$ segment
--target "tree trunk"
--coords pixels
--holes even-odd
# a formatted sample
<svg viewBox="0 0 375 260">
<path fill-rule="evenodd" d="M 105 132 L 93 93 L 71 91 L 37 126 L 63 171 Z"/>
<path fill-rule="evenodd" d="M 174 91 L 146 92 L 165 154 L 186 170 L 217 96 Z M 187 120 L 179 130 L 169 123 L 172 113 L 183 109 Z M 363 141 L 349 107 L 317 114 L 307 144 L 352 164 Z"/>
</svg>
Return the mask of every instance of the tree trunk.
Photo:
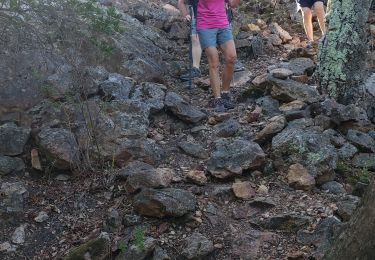
<svg viewBox="0 0 375 260">
<path fill-rule="evenodd" d="M 326 260 L 370 260 L 375 259 L 375 178 L 373 178 L 363 199 L 360 207 L 352 217 L 350 221 L 341 234 L 335 240 L 331 249 L 326 254 L 324 258 Z"/>
<path fill-rule="evenodd" d="M 368 19 L 368 15 L 372 0 L 329 0 L 328 4 L 326 20 L 327 20 L 327 30 L 326 35 L 319 47 L 317 75 L 321 91 L 326 94 L 335 99 L 340 103 L 345 104 L 354 103 L 361 99 L 363 93 L 360 89 L 360 85 L 366 77 L 366 56 L 368 48 L 367 41 L 367 28 L 366 23 Z"/>
</svg>

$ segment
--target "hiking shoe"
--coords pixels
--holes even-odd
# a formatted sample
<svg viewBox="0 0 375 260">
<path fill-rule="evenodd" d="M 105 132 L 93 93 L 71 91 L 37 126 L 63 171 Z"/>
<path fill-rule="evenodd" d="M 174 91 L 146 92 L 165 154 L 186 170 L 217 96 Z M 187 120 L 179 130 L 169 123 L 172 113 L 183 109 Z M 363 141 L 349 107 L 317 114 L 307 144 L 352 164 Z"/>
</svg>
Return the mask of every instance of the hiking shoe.
<svg viewBox="0 0 375 260">
<path fill-rule="evenodd" d="M 313 47 L 313 41 L 309 41 L 306 46 L 307 49 L 312 49 Z"/>
<path fill-rule="evenodd" d="M 245 68 L 241 62 L 237 59 L 235 64 L 234 67 L 234 72 L 239 72 L 245 70 Z"/>
<path fill-rule="evenodd" d="M 227 109 L 234 109 L 235 107 L 235 106 L 231 101 L 231 99 L 229 93 L 222 93 L 221 95 L 221 99 L 222 99 L 224 103 L 224 107 Z"/>
<path fill-rule="evenodd" d="M 221 98 L 214 98 L 213 103 L 214 112 L 221 113 L 226 112 L 227 110 L 224 105 L 225 101 Z"/>
<path fill-rule="evenodd" d="M 180 76 L 180 78 L 182 81 L 186 81 L 190 80 L 190 75 L 191 77 L 191 79 L 196 78 L 201 76 L 201 72 L 199 68 L 193 67 L 191 70 L 191 74 L 190 71 L 188 71 L 184 74 Z"/>
</svg>

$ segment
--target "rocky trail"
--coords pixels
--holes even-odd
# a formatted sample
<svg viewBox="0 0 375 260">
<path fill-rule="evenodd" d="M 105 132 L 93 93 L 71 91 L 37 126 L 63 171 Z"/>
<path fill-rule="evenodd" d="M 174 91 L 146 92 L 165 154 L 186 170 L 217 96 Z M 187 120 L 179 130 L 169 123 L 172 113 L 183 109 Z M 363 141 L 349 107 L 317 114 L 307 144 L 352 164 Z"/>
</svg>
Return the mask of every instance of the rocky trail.
<svg viewBox="0 0 375 260">
<path fill-rule="evenodd" d="M 74 84 L 73 67 L 62 63 L 49 73 L 47 81 L 52 88 L 32 97 L 21 87 L 5 91 L 0 100 L 0 159 L 0 259 L 140 259 L 320 259 L 332 242 L 332 238 L 351 217 L 375 168 L 375 117 L 355 105 L 344 106 L 319 94 L 313 76 L 317 48 L 308 51 L 294 1 L 250 1 L 243 4 L 234 24 L 238 56 L 247 69 L 235 73 L 231 87 L 237 108 L 218 115 L 210 109 L 211 94 L 209 89 L 207 63 L 203 57 L 202 78 L 194 80 L 192 90 L 177 79 L 187 64 L 187 26 L 179 17 L 175 8 L 177 1 L 109 1 L 122 10 L 126 31 L 114 39 L 122 52 L 121 70 L 113 72 L 102 66 L 88 66 L 84 68 L 84 94 L 79 97 L 69 95 Z M 369 92 L 374 93 L 374 75 L 366 83 Z M 369 22 L 373 30 L 375 21 L 373 12 Z M 373 59 L 368 68 L 374 71 Z"/>
</svg>

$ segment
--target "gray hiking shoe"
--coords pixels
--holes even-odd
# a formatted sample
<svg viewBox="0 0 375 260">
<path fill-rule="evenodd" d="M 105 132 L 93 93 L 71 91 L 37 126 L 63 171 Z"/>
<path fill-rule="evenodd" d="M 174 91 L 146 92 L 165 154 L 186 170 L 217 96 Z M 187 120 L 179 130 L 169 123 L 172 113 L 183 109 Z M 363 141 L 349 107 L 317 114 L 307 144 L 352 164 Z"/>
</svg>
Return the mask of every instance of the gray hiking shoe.
<svg viewBox="0 0 375 260">
<path fill-rule="evenodd" d="M 234 67 L 234 72 L 239 72 L 245 70 L 245 68 L 241 62 L 237 59 Z"/>
<path fill-rule="evenodd" d="M 223 93 L 221 94 L 221 98 L 224 102 L 224 105 L 226 109 L 234 109 L 235 107 L 235 106 L 231 101 L 230 94 L 228 93 Z"/>
<path fill-rule="evenodd" d="M 226 112 L 227 110 L 224 105 L 225 101 L 221 98 L 216 98 L 213 100 L 213 104 L 214 112 L 221 113 Z"/>
<path fill-rule="evenodd" d="M 188 71 L 184 74 L 180 76 L 180 78 L 182 81 L 186 81 L 190 80 L 190 76 L 192 80 L 193 79 L 201 76 L 201 72 L 199 68 L 193 67 L 191 70 L 191 74 L 190 71 Z"/>
</svg>

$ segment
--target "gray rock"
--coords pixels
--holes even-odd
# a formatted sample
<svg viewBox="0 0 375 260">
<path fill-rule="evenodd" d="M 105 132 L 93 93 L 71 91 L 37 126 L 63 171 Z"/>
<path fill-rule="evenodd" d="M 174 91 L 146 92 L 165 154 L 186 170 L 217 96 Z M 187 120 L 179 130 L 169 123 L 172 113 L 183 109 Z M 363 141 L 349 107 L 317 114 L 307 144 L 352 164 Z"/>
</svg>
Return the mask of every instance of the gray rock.
<svg viewBox="0 0 375 260">
<path fill-rule="evenodd" d="M 59 169 L 67 169 L 74 168 L 78 166 L 80 162 L 79 155 L 79 148 L 76 140 L 74 135 L 69 130 L 61 128 L 44 128 L 38 135 L 38 143 L 43 153 L 44 153 L 51 164 L 51 166 L 55 167 Z"/>
<path fill-rule="evenodd" d="M 165 152 L 154 140 L 150 139 L 130 139 L 124 141 L 117 150 L 114 154 L 114 158 L 117 165 L 120 167 L 126 166 L 129 161 L 139 160 L 152 165 L 156 166 L 162 161 L 165 156 Z"/>
<path fill-rule="evenodd" d="M 110 249 L 110 241 L 103 237 L 98 237 L 100 238 L 93 239 L 77 247 L 72 249 L 68 254 L 68 255 L 64 257 L 64 260 L 86 259 L 106 259 L 110 258 L 111 253 L 112 253 Z"/>
<path fill-rule="evenodd" d="M 267 141 L 275 135 L 283 130 L 287 123 L 286 119 L 283 115 L 279 115 L 279 116 L 272 117 L 267 123 L 265 127 L 259 132 L 256 135 L 256 136 L 255 140 L 258 141 L 262 142 Z"/>
<path fill-rule="evenodd" d="M 126 191 L 130 193 L 134 193 L 143 188 L 159 188 L 168 187 L 172 181 L 174 174 L 173 170 L 165 168 L 160 168 L 156 169 L 149 165 L 139 162 L 130 163 L 128 167 L 131 168 L 131 173 L 130 171 L 126 181 L 125 186 Z"/>
<path fill-rule="evenodd" d="M 309 58 L 303 57 L 299 57 L 301 58 L 297 58 L 291 59 L 286 67 L 293 72 L 293 75 L 302 75 L 306 74 L 311 76 L 315 68 L 315 63 Z"/>
<path fill-rule="evenodd" d="M 281 112 L 279 109 L 279 101 L 275 99 L 274 99 L 270 96 L 265 96 L 260 98 L 259 97 L 256 101 L 256 104 L 262 108 L 262 113 L 268 116 L 275 116 L 280 114 Z"/>
<path fill-rule="evenodd" d="M 160 247 L 159 246 L 155 246 L 157 247 L 155 248 L 152 260 L 170 260 L 172 259 L 168 256 L 167 252 Z"/>
<path fill-rule="evenodd" d="M 359 168 L 371 170 L 375 170 L 375 154 L 371 153 L 361 153 L 356 155 L 355 155 L 352 161 L 353 166 Z"/>
<path fill-rule="evenodd" d="M 108 211 L 107 216 L 105 220 L 104 227 L 107 232 L 115 232 L 119 230 L 122 224 L 122 219 L 117 209 L 111 208 Z"/>
<path fill-rule="evenodd" d="M 289 126 L 274 137 L 272 141 L 272 154 L 273 158 L 282 160 L 283 164 L 290 164 L 299 163 L 306 167 L 308 171 L 316 180 L 317 184 L 321 184 L 333 180 L 335 175 L 334 169 L 336 169 L 338 157 L 335 149 L 331 144 L 329 139 L 324 135 L 313 128 L 298 128 Z M 286 165 L 282 165 L 283 168 Z"/>
<path fill-rule="evenodd" d="M 358 151 L 358 149 L 353 145 L 349 143 L 346 143 L 338 150 L 338 154 L 339 158 L 344 160 L 351 159 Z M 375 167 L 375 164 L 374 165 Z"/>
<path fill-rule="evenodd" d="M 140 101 L 144 103 L 148 106 L 150 107 L 150 111 L 151 113 L 155 113 L 161 111 L 164 107 L 165 91 L 168 89 L 163 85 L 154 83 L 150 83 L 146 82 L 147 83 L 143 83 L 140 85 L 135 87 L 134 93 L 131 95 L 131 99 Z"/>
<path fill-rule="evenodd" d="M 14 156 L 19 155 L 23 153 L 24 147 L 27 142 L 29 138 L 30 133 L 30 129 L 19 127 L 16 124 L 12 123 L 7 123 L 0 126 L 0 155 Z"/>
<path fill-rule="evenodd" d="M 99 91 L 106 101 L 117 100 L 125 100 L 129 99 L 130 94 L 133 89 L 135 85 L 135 81 L 132 79 L 116 73 L 111 73 L 113 74 L 109 74 L 108 79 L 104 81 L 99 84 Z"/>
<path fill-rule="evenodd" d="M 356 130 L 350 129 L 349 128 L 347 135 L 347 140 L 353 144 L 353 145 L 357 146 L 360 151 L 365 152 L 375 152 L 375 141 L 367 134 Z"/>
<path fill-rule="evenodd" d="M 146 258 L 151 257 L 154 250 L 157 244 L 157 242 L 154 238 L 150 237 L 146 237 L 142 246 L 135 244 L 130 246 L 128 250 L 126 250 L 123 254 L 119 254 L 115 259 L 116 260 L 129 260 L 127 259 L 141 260 L 148 259 Z"/>
<path fill-rule="evenodd" d="M 369 131 L 368 134 L 369 135 L 374 139 L 375 139 L 375 131 Z"/>
<path fill-rule="evenodd" d="M 125 227 L 135 226 L 141 223 L 142 219 L 140 216 L 132 214 L 128 214 L 123 217 L 123 223 Z"/>
<path fill-rule="evenodd" d="M 26 225 L 22 225 L 18 227 L 17 227 L 13 234 L 12 235 L 11 239 L 14 244 L 24 244 L 25 240 L 25 229 Z"/>
<path fill-rule="evenodd" d="M 285 102 L 289 102 L 297 100 L 310 104 L 319 101 L 320 95 L 316 88 L 310 86 L 293 80 L 285 80 L 277 79 L 272 77 L 268 77 L 268 80 L 272 83 L 272 87 L 271 94 L 273 98 Z"/>
<path fill-rule="evenodd" d="M 0 194 L 3 194 L 2 195 L 0 199 L 0 213 L 3 212 L 9 213 L 16 212 L 22 212 L 24 208 L 24 201 L 29 195 L 28 191 L 27 190 L 22 182 L 16 182 L 12 183 L 8 182 L 1 183 Z"/>
<path fill-rule="evenodd" d="M 272 208 L 276 206 L 276 203 L 271 198 L 263 197 L 255 197 L 254 199 L 249 202 L 249 204 L 250 206 L 265 209 Z"/>
<path fill-rule="evenodd" d="M 314 118 L 314 122 L 315 126 L 319 126 L 323 129 L 325 130 L 330 128 L 334 126 L 332 121 L 331 118 L 324 115 L 319 115 Z"/>
<path fill-rule="evenodd" d="M 69 92 L 73 91 L 73 67 L 67 64 L 65 64 L 57 68 L 56 73 L 53 74 L 48 77 L 46 82 L 47 84 L 45 89 L 44 90 L 44 94 L 48 97 L 57 100 L 66 98 L 66 97 Z"/>
<path fill-rule="evenodd" d="M 311 245 L 315 246 L 316 250 L 313 255 L 322 257 L 324 254 L 331 246 L 334 241 L 335 234 L 339 233 L 340 228 L 342 225 L 341 221 L 335 217 L 329 217 L 320 221 L 313 232 L 311 232 L 304 230 L 299 230 L 297 233 L 297 242 L 307 246 L 311 246 Z"/>
<path fill-rule="evenodd" d="M 138 194 L 134 198 L 134 207 L 137 212 L 142 215 L 161 218 L 164 217 L 180 217 L 188 213 L 194 212 L 197 203 L 195 198 L 193 194 L 189 192 L 184 190 L 171 188 L 159 190 L 151 189 L 144 189 Z"/>
<path fill-rule="evenodd" d="M 199 233 L 194 233 L 187 238 L 186 237 L 185 244 L 185 248 L 182 253 L 183 256 L 187 259 L 206 259 L 207 255 L 208 255 L 215 250 L 214 249 L 213 242 L 206 238 L 206 237 Z"/>
<path fill-rule="evenodd" d="M 0 176 L 19 172 L 23 171 L 25 169 L 25 165 L 22 159 L 18 158 L 11 157 L 5 156 L 1 156 L 0 154 Z"/>
<path fill-rule="evenodd" d="M 207 159 L 209 156 L 208 152 L 206 151 L 202 145 L 195 143 L 187 141 L 182 141 L 178 143 L 179 148 L 181 149 L 187 154 L 194 157 L 202 159 Z"/>
<path fill-rule="evenodd" d="M 321 187 L 322 190 L 325 190 L 331 192 L 329 193 L 337 194 L 341 194 L 346 193 L 346 191 L 343 186 L 343 185 L 335 181 L 331 181 L 331 182 L 324 183 Z"/>
<path fill-rule="evenodd" d="M 324 131 L 323 134 L 327 136 L 333 145 L 338 148 L 343 146 L 346 142 L 345 138 L 339 133 L 333 129 L 328 129 Z"/>
<path fill-rule="evenodd" d="M 197 123 L 202 120 L 206 118 L 206 114 L 205 114 L 198 109 L 187 102 L 180 96 L 177 94 L 173 92 L 168 92 L 165 99 L 165 104 L 168 109 L 175 115 L 182 120 L 187 122 L 188 123 Z"/>
<path fill-rule="evenodd" d="M 341 104 L 337 104 L 337 108 L 331 110 L 331 117 L 333 121 L 337 124 L 350 121 L 361 123 L 363 125 L 371 124 L 367 116 L 367 114 L 365 110 L 352 104 L 345 106 Z"/>
<path fill-rule="evenodd" d="M 267 229 L 280 230 L 281 230 L 289 232 L 293 232 L 307 225 L 311 220 L 309 217 L 285 213 L 287 214 L 283 214 L 272 216 L 260 222 L 259 225 Z"/>
<path fill-rule="evenodd" d="M 349 221 L 351 217 L 356 209 L 360 201 L 360 200 L 358 197 L 350 195 L 347 195 L 344 199 L 344 200 L 337 202 L 337 215 L 342 218 L 343 221 Z"/>
<path fill-rule="evenodd" d="M 39 212 L 37 216 L 34 219 L 36 222 L 41 223 L 46 221 L 49 217 L 47 213 L 48 212 L 42 211 L 40 212 Z"/>
<path fill-rule="evenodd" d="M 233 136 L 239 131 L 240 125 L 236 120 L 230 119 L 228 120 L 223 122 L 219 124 L 215 125 L 214 130 L 215 131 L 217 136 L 220 137 L 229 137 Z"/>
<path fill-rule="evenodd" d="M 223 139 L 219 139 L 215 144 L 215 148 L 211 155 L 210 159 L 207 163 L 207 168 L 210 173 L 214 176 L 218 178 L 226 178 L 237 174 L 242 174 L 243 171 L 248 169 L 252 170 L 256 169 L 260 167 L 264 164 L 265 160 L 265 155 L 261 147 L 257 143 L 240 139 L 231 140 Z"/>
</svg>

